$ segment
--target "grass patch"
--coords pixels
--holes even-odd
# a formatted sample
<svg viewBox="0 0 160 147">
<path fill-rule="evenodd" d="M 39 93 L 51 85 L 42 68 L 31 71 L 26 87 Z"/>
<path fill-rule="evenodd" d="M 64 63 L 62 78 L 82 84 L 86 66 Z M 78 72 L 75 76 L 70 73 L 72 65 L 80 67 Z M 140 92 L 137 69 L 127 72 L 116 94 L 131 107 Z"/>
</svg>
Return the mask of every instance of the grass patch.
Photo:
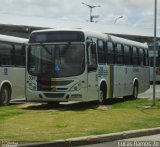
<svg viewBox="0 0 160 147">
<path fill-rule="evenodd" d="M 134 108 L 134 109 L 138 107 L 149 106 L 151 106 L 152 102 L 152 100 L 150 99 L 139 99 L 135 100 L 125 100 L 127 101 L 123 100 L 119 103 L 117 103 L 111 106 L 114 108 L 127 108 L 131 109 Z M 157 101 L 157 107 L 160 108 L 159 98 Z"/>
<path fill-rule="evenodd" d="M 106 131 L 102 130 L 93 130 L 92 132 L 91 130 L 89 134 L 92 135 L 98 135 L 108 133 Z"/>
<path fill-rule="evenodd" d="M 20 111 L 22 110 L 17 111 L 17 106 L 13 106 L 12 105 L 8 106 L 0 107 L 0 121 L 4 121 L 6 119 L 12 118 L 12 117 L 24 114 L 25 113 L 27 112 L 23 111 Z"/>
<path fill-rule="evenodd" d="M 2 113 L 0 116 L 0 120 L 4 121 L 4 120 L 18 115 L 25 114 L 22 112 L 8 112 L 6 113 Z"/>
<path fill-rule="evenodd" d="M 159 99 L 156 103 L 158 108 L 145 109 L 139 106 L 151 105 L 152 103 L 151 99 L 123 100 L 116 99 L 108 102 L 109 105 L 99 106 L 93 103 L 80 104 L 62 105 L 58 107 L 53 107 L 46 104 L 36 103 L 31 103 L 15 105 L 11 105 L 6 107 L 0 107 L 0 139 L 10 141 L 27 142 L 42 141 L 46 141 L 58 139 L 66 139 L 66 138 L 83 136 L 117 132 L 122 131 L 139 129 L 156 127 L 160 127 L 160 116 L 159 118 L 160 110 L 160 103 Z"/>
</svg>

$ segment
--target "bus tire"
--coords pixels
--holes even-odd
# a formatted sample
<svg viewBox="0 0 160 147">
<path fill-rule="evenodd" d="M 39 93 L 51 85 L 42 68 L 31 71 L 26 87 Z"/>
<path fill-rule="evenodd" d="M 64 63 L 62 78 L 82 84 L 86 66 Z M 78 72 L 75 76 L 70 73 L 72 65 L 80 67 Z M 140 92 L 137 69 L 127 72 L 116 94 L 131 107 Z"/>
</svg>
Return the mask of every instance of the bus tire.
<svg viewBox="0 0 160 147">
<path fill-rule="evenodd" d="M 0 92 L 0 104 L 1 106 L 5 106 L 9 104 L 11 97 L 11 93 L 10 89 L 7 85 L 3 85 Z"/>
<path fill-rule="evenodd" d="M 137 99 L 138 97 L 138 84 L 136 82 L 133 87 L 133 93 L 131 97 L 133 99 Z"/>
<path fill-rule="evenodd" d="M 99 97 L 98 102 L 100 104 L 105 104 L 106 100 L 106 84 L 105 86 L 101 86 L 99 93 Z"/>
</svg>

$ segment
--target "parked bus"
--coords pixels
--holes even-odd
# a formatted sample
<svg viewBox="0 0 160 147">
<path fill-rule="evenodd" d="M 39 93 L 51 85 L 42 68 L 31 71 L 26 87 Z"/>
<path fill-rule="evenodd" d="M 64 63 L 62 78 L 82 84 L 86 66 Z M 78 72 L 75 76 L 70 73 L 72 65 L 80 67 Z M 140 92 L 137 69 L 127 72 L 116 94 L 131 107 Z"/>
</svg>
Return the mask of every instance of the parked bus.
<svg viewBox="0 0 160 147">
<path fill-rule="evenodd" d="M 156 78 L 155 79 L 157 83 L 160 83 L 160 42 L 159 44 L 156 51 L 156 70 L 155 68 L 156 72 Z M 150 46 L 149 54 L 150 62 L 150 81 L 152 84 L 153 80 L 153 71 L 154 67 L 153 69 L 154 63 L 154 51 L 153 46 Z"/>
<path fill-rule="evenodd" d="M 25 44 L 28 40 L 29 39 L 18 38 L 20 37 L 15 37 L 4 35 L 0 35 L 0 105 L 8 105 L 10 101 L 11 100 L 20 98 L 24 98 L 25 94 Z"/>
<path fill-rule="evenodd" d="M 92 32 L 79 29 L 54 30 L 44 30 L 32 32 L 29 39 L 29 47 L 27 50 L 27 59 L 26 82 L 26 95 L 27 101 L 40 102 L 46 102 L 56 104 L 60 102 L 75 101 L 85 102 L 90 101 L 97 101 L 102 104 L 107 98 L 122 97 L 126 97 L 137 98 L 139 93 L 146 91 L 150 87 L 149 72 L 148 46 L 145 44 L 116 37 L 106 34 Z"/>
</svg>

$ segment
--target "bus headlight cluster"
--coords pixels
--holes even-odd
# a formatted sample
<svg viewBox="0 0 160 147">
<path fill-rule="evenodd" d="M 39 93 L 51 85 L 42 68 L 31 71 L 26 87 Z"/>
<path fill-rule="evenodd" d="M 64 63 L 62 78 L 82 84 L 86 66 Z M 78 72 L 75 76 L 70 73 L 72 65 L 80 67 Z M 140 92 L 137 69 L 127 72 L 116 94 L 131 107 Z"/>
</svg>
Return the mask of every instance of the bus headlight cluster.
<svg viewBox="0 0 160 147">
<path fill-rule="evenodd" d="M 30 82 L 28 84 L 29 89 L 35 91 L 37 90 L 37 88 L 35 84 Z"/>
<path fill-rule="evenodd" d="M 74 86 L 72 86 L 70 90 L 72 91 L 76 91 L 80 90 L 81 86 L 81 83 L 79 83 L 75 84 Z"/>
</svg>

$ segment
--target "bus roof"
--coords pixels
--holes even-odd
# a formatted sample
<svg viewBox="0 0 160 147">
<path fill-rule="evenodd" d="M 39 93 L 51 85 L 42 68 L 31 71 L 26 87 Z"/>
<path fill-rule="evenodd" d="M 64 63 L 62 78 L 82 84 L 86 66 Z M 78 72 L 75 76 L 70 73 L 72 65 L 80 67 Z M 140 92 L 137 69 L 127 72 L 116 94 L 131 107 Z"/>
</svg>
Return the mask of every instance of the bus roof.
<svg viewBox="0 0 160 147">
<path fill-rule="evenodd" d="M 24 43 L 28 42 L 28 39 L 24 38 L 16 37 L 5 35 L 1 35 L 0 33 L 0 41 L 4 42 L 8 42 L 19 43 Z"/>
<path fill-rule="evenodd" d="M 90 31 L 89 29 L 89 31 L 84 29 L 71 29 L 65 28 L 63 29 L 51 29 L 37 30 L 32 32 L 31 35 L 32 33 L 45 32 L 60 31 L 79 31 L 84 33 L 90 36 L 91 36 L 99 37 L 101 39 L 105 39 L 110 41 L 124 44 L 129 45 L 136 46 L 144 48 L 148 48 L 148 47 L 147 43 L 142 43 L 126 39 L 119 37 L 118 37 L 111 35 L 98 32 L 94 31 Z"/>
<path fill-rule="evenodd" d="M 119 37 L 114 36 L 110 35 L 108 35 L 109 40 L 108 38 L 108 40 L 114 42 L 121 43 L 127 45 L 131 45 L 136 47 L 137 46 L 143 48 L 148 48 L 148 47 L 147 43 L 143 43 L 130 40 Z"/>
</svg>

